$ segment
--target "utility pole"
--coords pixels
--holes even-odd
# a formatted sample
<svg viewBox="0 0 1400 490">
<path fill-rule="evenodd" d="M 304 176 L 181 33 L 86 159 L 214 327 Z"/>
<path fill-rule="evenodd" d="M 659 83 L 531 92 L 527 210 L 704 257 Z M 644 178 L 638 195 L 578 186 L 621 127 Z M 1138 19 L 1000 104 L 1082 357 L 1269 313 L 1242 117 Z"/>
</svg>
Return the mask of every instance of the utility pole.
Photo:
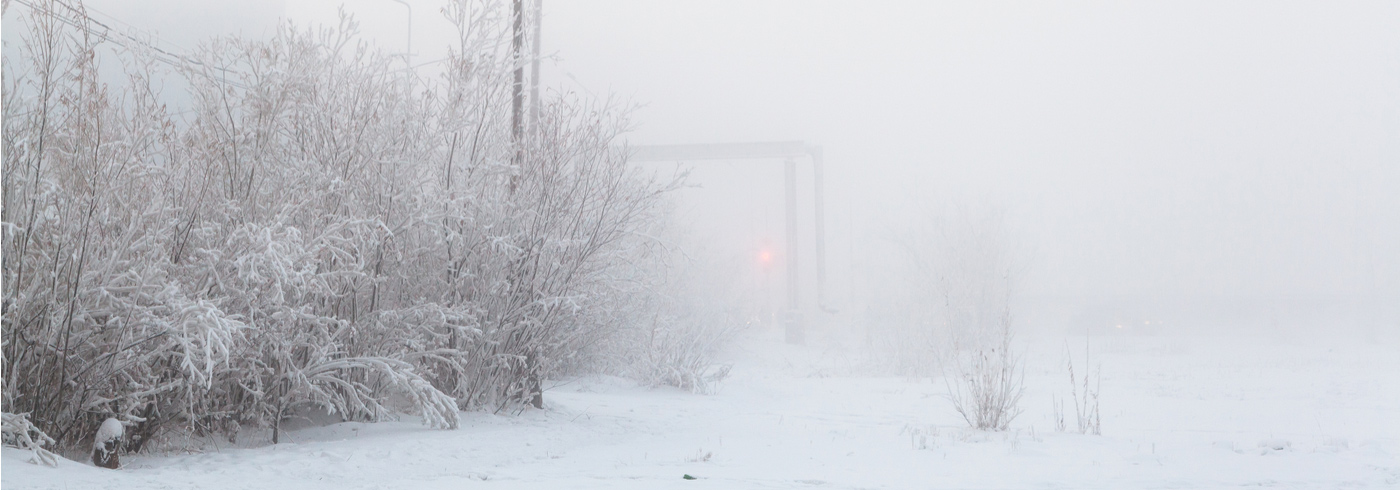
<svg viewBox="0 0 1400 490">
<path fill-rule="evenodd" d="M 514 194 L 518 184 L 520 167 L 523 163 L 523 145 L 521 139 L 523 131 L 523 106 L 524 88 L 523 83 L 524 71 L 522 50 L 523 46 L 523 17 L 522 0 L 512 0 L 513 20 L 512 57 L 514 66 L 513 93 L 513 105 L 511 135 L 511 141 L 515 151 L 513 161 L 515 169 L 510 181 L 509 188 L 510 193 Z"/>
<path fill-rule="evenodd" d="M 531 74 L 531 95 L 530 122 L 533 134 L 539 135 L 539 113 L 540 109 L 539 86 L 539 78 L 541 43 L 542 7 L 543 0 L 534 0 L 534 24 L 532 45 L 533 51 Z"/>
<path fill-rule="evenodd" d="M 512 49 L 514 66 L 512 128 L 512 141 L 515 151 L 514 159 L 515 171 L 510 180 L 509 190 L 512 195 L 516 191 L 524 162 L 523 122 L 524 74 L 523 42 L 524 32 L 522 0 L 513 0 L 513 26 Z M 534 351 L 526 352 L 527 388 L 530 393 L 532 406 L 538 409 L 543 409 L 543 401 L 541 381 L 537 371 L 538 359 Z"/>
</svg>

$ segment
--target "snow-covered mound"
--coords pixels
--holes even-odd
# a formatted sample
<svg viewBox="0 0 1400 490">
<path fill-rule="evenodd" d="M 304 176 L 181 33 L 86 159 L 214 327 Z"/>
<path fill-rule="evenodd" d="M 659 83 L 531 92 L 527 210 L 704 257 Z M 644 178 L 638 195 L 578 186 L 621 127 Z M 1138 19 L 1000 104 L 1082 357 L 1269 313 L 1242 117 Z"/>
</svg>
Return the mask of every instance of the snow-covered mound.
<svg viewBox="0 0 1400 490">
<path fill-rule="evenodd" d="M 94 438 L 93 449 L 98 449 L 103 447 L 109 442 L 121 439 L 124 433 L 124 428 L 120 421 L 114 418 L 107 418 L 101 425 Z"/>
</svg>

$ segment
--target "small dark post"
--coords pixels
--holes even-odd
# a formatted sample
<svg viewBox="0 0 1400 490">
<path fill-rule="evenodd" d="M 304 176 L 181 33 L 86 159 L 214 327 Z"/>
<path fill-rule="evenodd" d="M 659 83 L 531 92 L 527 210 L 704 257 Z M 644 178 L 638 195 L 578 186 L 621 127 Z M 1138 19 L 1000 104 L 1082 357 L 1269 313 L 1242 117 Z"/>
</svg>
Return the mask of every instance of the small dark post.
<svg viewBox="0 0 1400 490">
<path fill-rule="evenodd" d="M 120 469 L 118 450 L 122 443 L 124 434 L 124 429 L 121 423 L 115 418 L 109 417 L 102 423 L 94 437 L 92 453 L 92 461 L 95 466 L 111 469 Z"/>
</svg>

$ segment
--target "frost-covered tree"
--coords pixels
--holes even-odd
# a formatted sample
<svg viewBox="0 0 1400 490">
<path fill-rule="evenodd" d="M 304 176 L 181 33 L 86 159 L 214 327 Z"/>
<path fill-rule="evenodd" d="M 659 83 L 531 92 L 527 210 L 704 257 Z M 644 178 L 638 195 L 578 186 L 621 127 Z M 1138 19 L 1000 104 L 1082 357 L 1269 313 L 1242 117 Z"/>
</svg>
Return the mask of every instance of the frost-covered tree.
<svg viewBox="0 0 1400 490">
<path fill-rule="evenodd" d="M 443 10 L 460 32 L 440 78 L 391 69 L 391 59 L 357 38 L 351 18 L 326 29 L 284 26 L 270 40 L 213 39 L 175 65 L 191 103 L 176 116 L 161 105 L 153 54 L 134 45 L 112 50 L 86 35 L 81 7 L 39 1 L 18 56 L 5 52 L 4 159 L 4 403 L 7 411 L 28 413 L 36 426 L 71 448 L 111 415 L 127 423 L 126 449 L 137 450 L 167 431 L 235 436 L 244 428 L 268 429 L 276 443 L 283 419 L 308 410 L 324 410 L 352 420 L 378 420 L 406 409 L 435 427 L 456 427 L 459 409 L 507 410 L 539 403 L 544 378 L 614 366 L 616 339 L 650 316 L 648 302 L 619 292 L 666 270 L 643 232 L 665 219 L 660 203 L 676 181 L 655 179 L 630 168 L 616 138 L 627 128 L 625 106 L 562 93 L 541 101 L 538 121 L 520 136 L 511 131 L 510 17 L 498 2 L 459 0 Z M 121 64 L 129 77 L 125 85 L 101 84 L 96 65 L 104 60 Z"/>
</svg>

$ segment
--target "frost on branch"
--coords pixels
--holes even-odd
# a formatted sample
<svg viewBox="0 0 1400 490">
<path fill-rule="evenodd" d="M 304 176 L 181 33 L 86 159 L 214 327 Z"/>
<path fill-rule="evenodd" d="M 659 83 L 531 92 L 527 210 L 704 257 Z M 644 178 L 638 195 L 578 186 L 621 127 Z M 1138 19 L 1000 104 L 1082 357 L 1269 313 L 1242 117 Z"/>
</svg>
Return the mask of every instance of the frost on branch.
<svg viewBox="0 0 1400 490">
<path fill-rule="evenodd" d="M 612 312 L 619 316 L 619 323 L 630 326 L 617 333 L 608 350 L 612 352 L 614 369 L 621 374 L 655 386 L 672 386 L 696 393 L 713 393 L 729 372 L 729 366 L 715 361 L 719 351 L 742 327 L 745 314 L 746 298 L 758 297 L 756 293 L 743 287 L 738 281 L 745 275 L 733 269 L 734 261 L 716 261 L 700 252 L 684 253 L 668 244 L 648 247 L 645 255 L 634 262 L 642 267 L 635 276 L 636 284 L 620 296 Z M 648 271 L 643 267 L 650 265 L 666 272 Z M 658 230 L 657 235 L 667 236 L 666 230 Z"/>
<path fill-rule="evenodd" d="M 25 413 L 15 414 L 7 412 L 0 415 L 4 419 L 0 431 L 3 435 L 3 443 L 8 446 L 31 451 L 33 456 L 29 462 L 53 467 L 57 467 L 57 456 L 42 446 L 55 443 L 55 441 L 29 421 Z"/>
<path fill-rule="evenodd" d="M 902 280 L 891 281 L 893 288 L 877 299 L 875 312 L 904 312 L 904 316 L 874 316 L 870 323 L 884 327 L 870 332 L 869 341 L 890 366 L 907 374 L 929 375 L 942 374 L 952 407 L 974 429 L 1004 430 L 1021 411 L 1020 402 L 1024 390 L 1022 358 L 1016 351 L 1013 320 L 1015 282 L 1021 269 L 1002 216 L 997 210 L 960 210 L 931 214 L 913 226 L 904 226 L 901 234 L 890 237 L 892 264 L 888 276 Z"/>
<path fill-rule="evenodd" d="M 541 99 L 539 118 L 516 140 L 511 127 L 509 24 L 500 1 L 453 1 L 443 12 L 460 30 L 440 78 L 397 69 L 396 61 L 357 39 L 353 19 L 328 28 L 285 25 L 270 40 L 212 39 L 188 54 L 193 61 L 169 68 L 141 49 L 109 45 L 82 34 L 80 7 L 52 1 L 30 12 L 20 48 L 5 53 L 3 192 L 3 399 L 8 410 L 24 412 L 62 447 L 76 447 L 110 416 L 125 423 L 124 451 L 139 451 L 172 435 L 236 437 L 245 428 L 265 429 L 278 439 L 284 418 L 308 409 L 324 410 L 348 420 L 382 420 L 405 408 L 435 427 L 456 427 L 459 410 L 519 410 L 542 401 L 543 379 L 601 370 L 622 332 L 635 332 L 650 314 L 616 315 L 624 290 L 665 269 L 633 267 L 645 242 L 640 232 L 666 218 L 657 206 L 676 182 L 651 178 L 630 167 L 615 138 L 627 128 L 624 104 L 557 93 Z M 187 87 L 188 106 L 168 111 L 159 92 L 161 86 Z M 713 344 L 692 330 L 666 327 L 667 344 Z M 100 63 L 120 64 L 126 83 L 99 80 Z M 669 364 L 708 366 L 685 357 Z"/>
</svg>

